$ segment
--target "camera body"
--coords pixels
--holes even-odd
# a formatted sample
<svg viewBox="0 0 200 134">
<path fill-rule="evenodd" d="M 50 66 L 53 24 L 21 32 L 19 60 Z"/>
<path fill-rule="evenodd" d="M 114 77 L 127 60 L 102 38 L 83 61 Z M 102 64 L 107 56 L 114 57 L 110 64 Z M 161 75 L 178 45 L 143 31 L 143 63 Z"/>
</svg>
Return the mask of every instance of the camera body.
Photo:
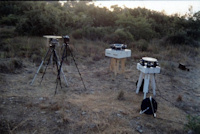
<svg viewBox="0 0 200 134">
<path fill-rule="evenodd" d="M 68 44 L 70 40 L 70 37 L 68 35 L 64 35 L 66 36 L 63 36 L 63 40 L 65 44 Z"/>
<path fill-rule="evenodd" d="M 111 44 L 110 47 L 111 48 L 115 50 L 123 50 L 127 48 L 127 45 L 121 44 Z"/>
<path fill-rule="evenodd" d="M 143 57 L 142 60 L 141 58 L 139 63 L 143 66 L 146 66 L 147 68 L 154 67 L 154 68 L 158 66 L 159 66 L 157 59 L 149 57 Z"/>
<path fill-rule="evenodd" d="M 58 39 L 54 38 L 50 38 L 49 41 L 49 43 L 50 47 L 54 47 L 54 49 L 56 45 L 59 45 L 59 43 Z"/>
</svg>

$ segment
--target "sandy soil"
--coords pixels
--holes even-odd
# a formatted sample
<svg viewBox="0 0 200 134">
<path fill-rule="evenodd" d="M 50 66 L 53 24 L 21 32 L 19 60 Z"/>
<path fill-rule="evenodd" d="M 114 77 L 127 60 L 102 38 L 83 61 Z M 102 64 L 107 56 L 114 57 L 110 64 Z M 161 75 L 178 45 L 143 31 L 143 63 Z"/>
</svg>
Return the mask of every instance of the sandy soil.
<svg viewBox="0 0 200 134">
<path fill-rule="evenodd" d="M 89 62 L 79 63 L 78 66 L 81 72 L 87 90 L 84 89 L 81 79 L 73 62 L 69 65 L 64 64 L 63 67 L 64 72 L 68 80 L 68 87 L 65 87 L 64 79 L 61 79 L 63 88 L 58 87 L 57 94 L 54 96 L 56 84 L 56 70 L 51 64 L 47 70 L 42 83 L 39 84 L 42 75 L 40 72 L 35 81 L 34 85 L 30 86 L 31 81 L 38 67 L 34 64 L 28 61 L 24 60 L 23 63 L 25 67 L 16 74 L 1 74 L 4 78 L 5 82 L 1 83 L 0 94 L 0 133 L 9 133 L 13 134 L 18 133 L 44 134 L 48 133 L 59 134 L 94 133 L 138 133 L 151 134 L 187 133 L 183 126 L 188 122 L 186 116 L 189 114 L 196 115 L 200 113 L 200 82 L 199 84 L 200 78 L 199 61 L 190 66 L 189 65 L 190 71 L 179 70 L 177 65 L 173 72 L 169 70 L 161 68 L 161 73 L 156 76 L 157 95 L 154 97 L 158 103 L 157 118 L 155 118 L 151 115 L 139 114 L 141 103 L 143 99 L 143 93 L 136 94 L 136 82 L 139 76 L 139 72 L 136 68 L 137 61 L 129 60 L 124 74 L 120 74 L 116 76 L 109 70 L 109 67 L 110 58 L 105 58 L 96 62 Z M 118 100 L 117 97 L 122 90 L 124 93 L 124 100 Z M 149 89 L 148 97 L 153 95 L 151 89 Z"/>
</svg>

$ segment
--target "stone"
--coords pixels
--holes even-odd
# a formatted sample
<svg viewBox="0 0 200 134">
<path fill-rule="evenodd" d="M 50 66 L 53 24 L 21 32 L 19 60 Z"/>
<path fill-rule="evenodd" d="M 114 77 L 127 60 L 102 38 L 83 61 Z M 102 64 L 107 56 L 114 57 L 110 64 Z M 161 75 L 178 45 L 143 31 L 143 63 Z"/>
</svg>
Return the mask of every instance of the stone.
<svg viewBox="0 0 200 134">
<path fill-rule="evenodd" d="M 143 133 L 142 126 L 138 125 L 136 129 L 139 133 Z"/>
</svg>

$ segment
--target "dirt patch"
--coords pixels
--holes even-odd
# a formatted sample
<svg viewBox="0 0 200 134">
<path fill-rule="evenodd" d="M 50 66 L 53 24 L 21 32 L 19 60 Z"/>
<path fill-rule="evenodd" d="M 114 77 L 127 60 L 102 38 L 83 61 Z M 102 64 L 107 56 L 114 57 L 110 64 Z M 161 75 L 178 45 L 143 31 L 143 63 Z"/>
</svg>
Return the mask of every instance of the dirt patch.
<svg viewBox="0 0 200 134">
<path fill-rule="evenodd" d="M 160 74 L 156 75 L 157 90 L 157 96 L 155 98 L 158 103 L 157 118 L 143 114 L 139 114 L 141 103 L 143 99 L 143 93 L 135 94 L 136 87 L 135 84 L 139 76 L 139 72 L 136 68 L 136 62 L 131 60 L 129 64 L 127 64 L 125 73 L 116 76 L 108 70 L 110 60 L 106 58 L 97 61 L 92 64 L 79 64 L 79 68 L 86 86 L 87 90 L 84 89 L 79 75 L 74 64 L 73 63 L 69 65 L 64 64 L 63 69 L 68 81 L 69 86 L 65 88 L 65 84 L 62 78 L 63 89 L 58 86 L 58 94 L 54 96 L 56 84 L 56 70 L 53 66 L 49 66 L 44 77 L 43 82 L 39 84 L 42 75 L 40 72 L 33 86 L 29 86 L 38 67 L 27 61 L 22 62 L 27 66 L 18 74 L 2 74 L 8 84 L 1 84 L 0 111 L 0 133 L 167 133 L 185 133 L 184 125 L 187 121 L 186 116 L 189 114 L 197 115 L 200 111 L 199 105 L 200 101 L 198 94 L 200 94 L 199 85 L 199 77 L 200 70 L 195 66 L 191 66 L 189 72 L 183 71 L 176 68 L 172 76 L 165 72 L 168 70 L 162 70 Z M 123 90 L 123 99 L 118 99 L 119 95 Z M 150 88 L 147 96 L 152 95 L 152 91 Z M 181 101 L 176 101 L 179 100 L 181 95 Z"/>
</svg>

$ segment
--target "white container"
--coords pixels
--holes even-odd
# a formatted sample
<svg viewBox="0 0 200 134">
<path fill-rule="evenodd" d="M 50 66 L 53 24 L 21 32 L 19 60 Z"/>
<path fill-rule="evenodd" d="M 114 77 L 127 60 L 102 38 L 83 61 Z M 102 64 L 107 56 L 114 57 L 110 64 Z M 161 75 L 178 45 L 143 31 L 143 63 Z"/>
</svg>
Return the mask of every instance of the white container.
<svg viewBox="0 0 200 134">
<path fill-rule="evenodd" d="M 132 57 L 131 56 L 131 50 L 130 49 L 116 50 L 109 48 L 110 49 L 106 49 L 105 52 L 105 56 L 119 59 L 122 58 Z"/>
<path fill-rule="evenodd" d="M 137 69 L 146 74 L 150 74 L 151 72 L 151 74 L 156 73 L 160 73 L 160 67 L 159 66 L 153 67 L 151 67 L 147 68 L 147 66 L 143 66 L 139 63 L 137 63 Z"/>
</svg>

